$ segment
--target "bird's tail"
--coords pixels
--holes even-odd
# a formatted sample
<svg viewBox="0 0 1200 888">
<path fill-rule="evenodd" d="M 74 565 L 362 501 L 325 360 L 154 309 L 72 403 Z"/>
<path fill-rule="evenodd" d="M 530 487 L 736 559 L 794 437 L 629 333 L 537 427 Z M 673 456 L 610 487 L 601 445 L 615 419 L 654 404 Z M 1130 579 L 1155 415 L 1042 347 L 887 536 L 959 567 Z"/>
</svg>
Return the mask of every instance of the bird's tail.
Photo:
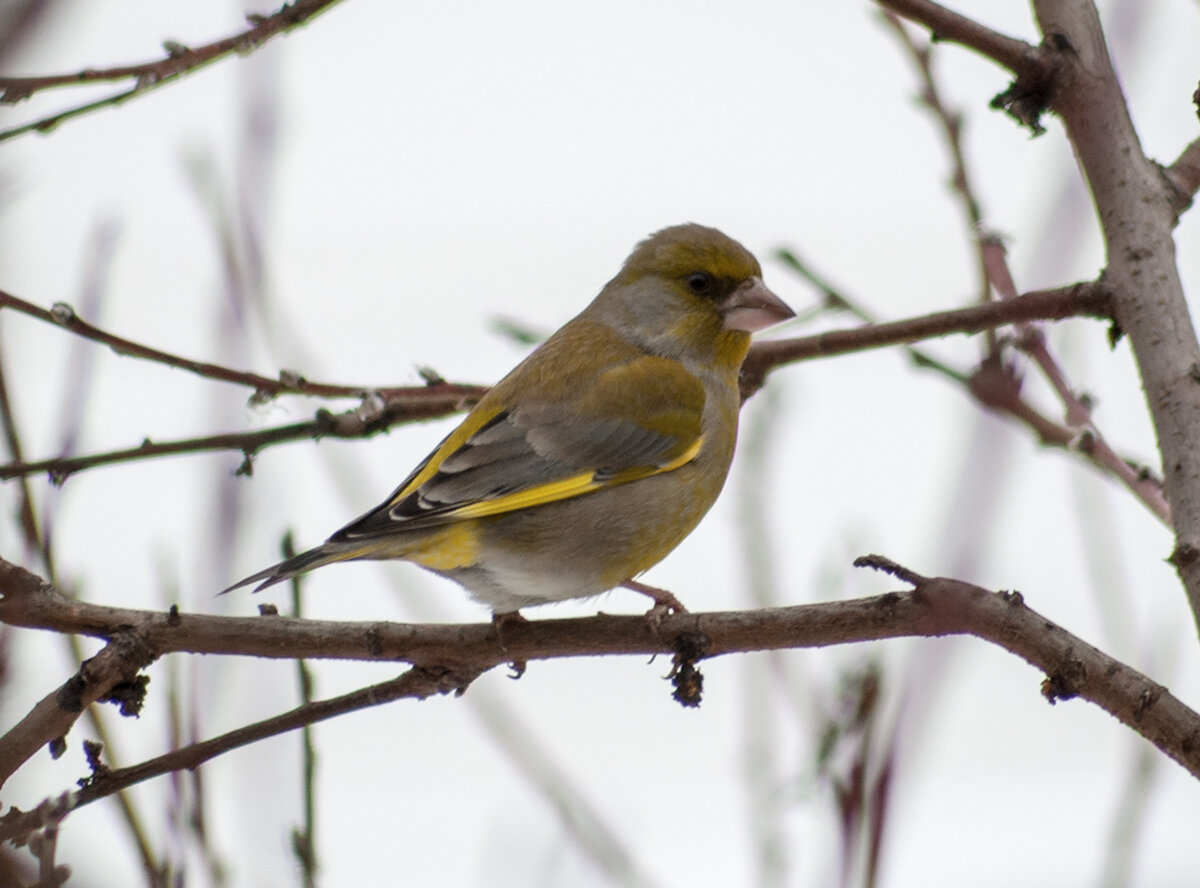
<svg viewBox="0 0 1200 888">
<path fill-rule="evenodd" d="M 372 547 L 361 544 L 327 543 L 298 554 L 282 562 L 245 578 L 217 593 L 222 595 L 234 590 L 255 583 L 259 583 L 252 591 L 256 592 L 324 565 L 336 562 L 368 557 Z"/>
</svg>

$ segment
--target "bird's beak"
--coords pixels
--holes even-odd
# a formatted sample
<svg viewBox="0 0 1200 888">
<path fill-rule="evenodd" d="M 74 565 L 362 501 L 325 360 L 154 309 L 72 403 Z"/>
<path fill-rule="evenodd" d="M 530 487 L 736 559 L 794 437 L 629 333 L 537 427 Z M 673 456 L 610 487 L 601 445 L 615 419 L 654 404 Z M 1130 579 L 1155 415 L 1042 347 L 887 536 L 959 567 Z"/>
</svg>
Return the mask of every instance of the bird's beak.
<svg viewBox="0 0 1200 888">
<path fill-rule="evenodd" d="M 795 312 L 765 286 L 759 278 L 751 277 L 735 290 L 720 306 L 720 312 L 726 329 L 753 333 L 795 316 Z"/>
</svg>

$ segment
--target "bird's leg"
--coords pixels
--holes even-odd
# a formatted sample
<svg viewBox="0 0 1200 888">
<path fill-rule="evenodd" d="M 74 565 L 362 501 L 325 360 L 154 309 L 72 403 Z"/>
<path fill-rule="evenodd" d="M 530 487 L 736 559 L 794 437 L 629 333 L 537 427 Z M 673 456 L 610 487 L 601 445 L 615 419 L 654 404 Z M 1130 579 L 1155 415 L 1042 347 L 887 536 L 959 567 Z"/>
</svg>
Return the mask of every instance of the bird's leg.
<svg viewBox="0 0 1200 888">
<path fill-rule="evenodd" d="M 500 648 L 507 653 L 507 647 L 504 642 L 503 634 L 506 627 L 529 622 L 518 610 L 504 612 L 493 612 L 491 622 Z M 526 664 L 524 660 L 515 660 L 510 664 L 514 671 L 513 678 L 518 678 L 525 672 Z"/>
<path fill-rule="evenodd" d="M 672 613 L 680 614 L 687 613 L 687 609 L 670 591 L 649 585 L 631 579 L 621 583 L 622 586 L 650 597 L 656 604 L 646 613 L 645 618 L 652 632 L 657 637 L 659 628 L 664 618 Z"/>
<path fill-rule="evenodd" d="M 650 597 L 655 603 L 655 609 L 678 613 L 688 613 L 687 609 L 670 591 L 649 585 L 631 579 L 620 584 L 624 587 Z"/>
</svg>

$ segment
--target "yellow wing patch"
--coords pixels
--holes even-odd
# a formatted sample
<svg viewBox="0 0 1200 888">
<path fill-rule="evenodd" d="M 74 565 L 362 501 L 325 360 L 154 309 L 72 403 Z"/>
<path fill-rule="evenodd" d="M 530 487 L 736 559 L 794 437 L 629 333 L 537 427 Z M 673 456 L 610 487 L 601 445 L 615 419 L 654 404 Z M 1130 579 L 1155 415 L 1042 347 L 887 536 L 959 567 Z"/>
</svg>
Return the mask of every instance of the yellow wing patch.
<svg viewBox="0 0 1200 888">
<path fill-rule="evenodd" d="M 493 405 L 486 409 L 482 401 L 471 414 L 449 435 L 442 442 L 426 460 L 392 496 L 381 508 L 388 508 L 402 501 L 428 481 L 437 473 L 446 457 L 459 449 L 472 435 L 502 412 L 499 406 Z"/>
<path fill-rule="evenodd" d="M 563 500 L 627 482 L 674 470 L 690 462 L 699 452 L 703 444 L 702 435 L 679 457 L 661 466 L 643 467 L 622 472 L 610 478 L 598 479 L 595 472 L 587 472 L 492 499 L 479 501 L 451 510 L 448 514 L 457 519 L 482 518 Z"/>
<path fill-rule="evenodd" d="M 587 472 L 567 478 L 512 493 L 495 499 L 483 500 L 460 507 L 451 511 L 455 517 L 468 518 L 484 517 L 531 507 L 569 498 L 598 489 L 605 484 L 595 481 L 595 473 Z"/>
</svg>

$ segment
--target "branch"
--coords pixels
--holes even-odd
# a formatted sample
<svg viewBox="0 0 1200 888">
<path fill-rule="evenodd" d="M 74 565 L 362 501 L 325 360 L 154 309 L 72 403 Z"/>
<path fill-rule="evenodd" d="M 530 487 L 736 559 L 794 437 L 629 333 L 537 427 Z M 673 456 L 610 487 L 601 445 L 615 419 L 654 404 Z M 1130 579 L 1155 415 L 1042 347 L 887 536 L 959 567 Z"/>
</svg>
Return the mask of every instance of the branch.
<svg viewBox="0 0 1200 888">
<path fill-rule="evenodd" d="M 1024 41 L 1002 34 L 930 0 L 876 0 L 881 7 L 927 27 L 935 41 L 949 41 L 973 49 L 1005 67 L 1020 78 L 1037 79 L 1044 75 L 1046 60 L 1041 49 Z"/>
<path fill-rule="evenodd" d="M 1188 144 L 1178 158 L 1164 172 L 1172 192 L 1172 203 L 1179 214 L 1190 207 L 1196 194 L 1200 189 L 1200 137 Z M 1200 87 L 1196 93 L 1200 97 Z"/>
<path fill-rule="evenodd" d="M 1048 95 L 1052 109 L 1061 117 L 1096 206 L 1104 238 L 1107 262 L 1104 279 L 1113 289 L 1113 309 L 1119 328 L 1130 340 L 1159 444 L 1166 496 L 1170 506 L 1176 539 L 1172 560 L 1184 585 L 1195 620 L 1200 627 L 1200 447 L 1200 351 L 1177 266 L 1173 234 L 1178 212 L 1160 168 L 1144 155 L 1112 65 L 1096 9 L 1089 0 L 1034 0 L 1034 10 L 1043 33 L 1053 40 L 1058 61 L 1054 90 Z"/>
<path fill-rule="evenodd" d="M 260 404 L 280 395 L 299 395 L 332 398 L 362 398 L 366 392 L 377 391 L 386 394 L 420 393 L 443 381 L 432 375 L 426 387 L 378 388 L 310 382 L 294 370 L 283 370 L 275 379 L 246 371 L 241 371 L 206 362 L 186 358 L 109 333 L 79 318 L 71 307 L 64 303 L 56 303 L 48 310 L 0 290 L 0 310 L 8 308 L 59 327 L 84 338 L 109 347 L 118 355 L 132 357 L 187 371 L 203 378 L 254 388 L 251 404 Z"/>
<path fill-rule="evenodd" d="M 53 483 L 62 484 L 70 475 L 90 468 L 164 456 L 227 450 L 243 452 L 245 458 L 238 474 L 252 474 L 252 458 L 266 446 L 294 441 L 329 437 L 346 439 L 365 438 L 389 429 L 397 424 L 437 418 L 462 411 L 477 401 L 487 387 L 443 383 L 424 388 L 385 389 L 366 399 L 360 407 L 338 414 L 319 409 L 312 420 L 248 432 L 220 434 L 156 443 L 147 438 L 138 446 L 82 456 L 56 458 L 0 465 L 0 481 L 47 471 Z"/>
<path fill-rule="evenodd" d="M 1049 350 L 1041 326 L 1023 321 L 1016 325 L 1016 347 L 1033 360 L 1058 396 L 1064 408 L 1066 427 L 1056 424 L 1068 437 L 1062 445 L 1082 452 L 1094 465 L 1117 478 L 1167 527 L 1171 524 L 1170 508 L 1163 491 L 1161 482 L 1145 469 L 1121 458 L 1109 444 L 1093 420 L 1090 399 L 1076 394 L 1058 363 Z M 1000 238 L 993 233 L 980 231 L 978 239 L 985 270 L 992 287 L 1002 300 L 1018 299 L 1015 282 L 1007 263 L 1006 250 Z M 982 400 L 985 394 L 1008 394 L 1019 400 L 1020 381 L 1011 368 L 997 360 L 986 361 L 972 383 L 982 382 L 984 377 L 999 370 L 1010 377 L 1012 384 L 996 386 L 972 385 L 972 391 Z M 991 406 L 1002 408 L 1004 401 L 991 402 Z"/>
<path fill-rule="evenodd" d="M 164 41 L 166 56 L 159 60 L 104 69 L 87 68 L 71 74 L 23 77 L 0 77 L 0 103 L 14 104 L 44 90 L 67 86 L 78 86 L 102 82 L 133 81 L 133 86 L 125 91 L 0 132 L 0 142 L 33 131 L 48 132 L 66 120 L 82 116 L 100 108 L 114 106 L 152 91 L 187 74 L 233 54 L 247 55 L 275 36 L 295 29 L 335 4 L 339 0 L 295 0 L 269 15 L 247 14 L 251 27 L 232 36 L 194 48 L 171 41 Z"/>
<path fill-rule="evenodd" d="M 399 423 L 442 417 L 468 408 L 484 394 L 486 387 L 447 383 L 432 375 L 428 386 L 369 389 L 308 382 L 295 373 L 283 372 L 280 380 L 186 359 L 99 330 L 76 317 L 68 307 L 44 310 L 0 290 L 0 308 L 9 307 L 109 346 L 119 353 L 194 372 L 201 376 L 255 388 L 254 403 L 281 393 L 363 398 L 361 406 L 337 415 L 320 410 L 314 420 L 243 433 L 220 434 L 158 443 L 146 439 L 138 446 L 82 456 L 14 462 L 0 466 L 0 479 L 12 479 L 47 471 L 55 483 L 61 483 L 73 473 L 100 466 L 162 456 L 221 450 L 241 451 L 248 458 L 240 471 L 250 473 L 250 458 L 267 446 L 301 439 L 327 437 L 354 438 L 376 434 Z M 1030 319 L 1053 320 L 1079 316 L 1107 318 L 1110 297 L 1104 285 L 1095 281 L 1057 290 L 1029 293 L 1014 300 L 937 313 L 903 321 L 828 332 L 809 337 L 755 343 L 742 369 L 741 383 L 744 400 L 764 385 L 766 374 L 777 366 L 809 358 L 823 357 L 957 333 L 969 333 Z"/>
<path fill-rule="evenodd" d="M 776 367 L 798 361 L 912 342 L 959 333 L 971 334 L 1009 324 L 1037 320 L 1059 320 L 1072 317 L 1108 318 L 1111 295 L 1104 282 L 1088 282 L 1057 289 L 1030 292 L 1015 299 L 982 304 L 895 322 L 867 325 L 849 330 L 831 331 L 808 337 L 757 342 L 752 348 L 742 368 L 741 385 L 743 400 L 749 398 L 764 384 L 766 375 Z"/>
<path fill-rule="evenodd" d="M 148 779 L 186 769 L 191 770 L 226 752 L 343 714 L 403 699 L 424 699 L 437 694 L 453 693 L 461 694 L 478 674 L 472 673 L 453 674 L 445 670 L 427 670 L 415 667 L 396 678 L 357 690 L 328 700 L 309 703 L 277 716 L 165 754 L 134 766 L 113 770 L 96 768 L 91 777 L 83 781 L 80 791 L 63 795 L 52 807 L 60 819 L 68 812 L 121 791 Z M 46 814 L 40 807 L 25 813 L 13 808 L 0 820 L 0 842 L 13 839 L 41 827 Z"/>
<path fill-rule="evenodd" d="M 472 676 L 505 662 L 622 654 L 652 655 L 690 647 L 696 660 L 729 653 L 814 647 L 909 636 L 975 635 L 1015 653 L 1048 674 L 1042 691 L 1052 703 L 1078 695 L 1096 703 L 1146 738 L 1196 776 L 1200 778 L 1200 717 L 1159 685 L 1075 637 L 1027 607 L 1018 593 L 995 593 L 949 578 L 928 579 L 874 556 L 855 563 L 890 571 L 916 587 L 913 591 L 848 601 L 747 611 L 672 614 L 653 628 L 643 616 L 599 615 L 587 618 L 507 623 L 501 644 L 494 624 L 426 625 L 295 620 L 275 616 L 240 618 L 114 608 L 71 600 L 22 569 L 0 560 L 0 621 L 11 625 L 122 640 L 139 652 L 128 667 L 171 652 L 235 654 L 275 658 L 330 658 L 409 663 L 433 675 Z M 7 772 L 30 755 L 34 738 L 47 742 L 63 735 L 63 722 L 79 714 L 36 710 L 21 722 L 20 737 L 0 736 L 0 761 Z"/>
</svg>

